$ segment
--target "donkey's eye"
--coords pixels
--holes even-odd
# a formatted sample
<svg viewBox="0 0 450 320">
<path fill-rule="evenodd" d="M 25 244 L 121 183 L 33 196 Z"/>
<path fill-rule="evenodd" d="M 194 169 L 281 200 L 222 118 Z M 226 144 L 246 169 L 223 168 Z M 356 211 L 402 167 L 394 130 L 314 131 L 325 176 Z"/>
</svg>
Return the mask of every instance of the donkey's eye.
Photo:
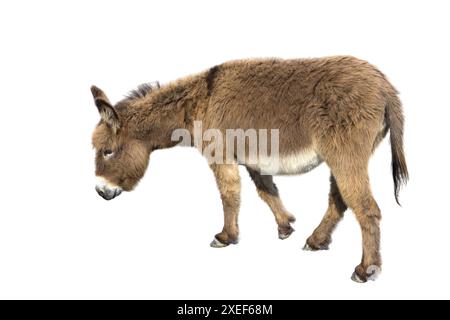
<svg viewBox="0 0 450 320">
<path fill-rule="evenodd" d="M 108 149 L 109 150 L 104 150 L 103 152 L 103 156 L 106 157 L 111 157 L 113 155 L 113 151 Z"/>
</svg>

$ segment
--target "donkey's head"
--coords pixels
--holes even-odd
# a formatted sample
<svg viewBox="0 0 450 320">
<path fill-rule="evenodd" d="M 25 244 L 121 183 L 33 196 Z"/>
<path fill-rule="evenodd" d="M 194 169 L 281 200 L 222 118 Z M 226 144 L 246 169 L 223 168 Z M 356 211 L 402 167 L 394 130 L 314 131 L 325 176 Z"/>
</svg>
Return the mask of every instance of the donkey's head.
<svg viewBox="0 0 450 320">
<path fill-rule="evenodd" d="M 91 89 L 95 102 L 95 104 L 100 114 L 101 120 L 97 126 L 93 134 L 92 142 L 96 152 L 96 175 L 98 179 L 96 190 L 100 196 L 107 200 L 110 200 L 121 194 L 122 190 L 130 191 L 138 182 L 143 176 L 148 165 L 148 161 L 151 148 L 147 143 L 133 136 L 128 128 L 127 120 L 124 113 L 118 108 L 113 107 L 104 93 L 94 85 Z"/>
</svg>

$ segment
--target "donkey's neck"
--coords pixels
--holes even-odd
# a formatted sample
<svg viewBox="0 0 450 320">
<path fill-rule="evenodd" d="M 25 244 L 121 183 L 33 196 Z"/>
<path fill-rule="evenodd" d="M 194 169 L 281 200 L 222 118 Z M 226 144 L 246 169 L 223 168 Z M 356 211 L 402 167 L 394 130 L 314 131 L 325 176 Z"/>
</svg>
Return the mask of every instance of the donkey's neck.
<svg viewBox="0 0 450 320">
<path fill-rule="evenodd" d="M 130 120 L 130 126 L 133 130 L 135 135 L 142 139 L 161 147 L 170 147 L 178 143 L 170 140 L 175 129 L 183 129 L 192 130 L 192 122 L 196 117 L 197 107 L 201 102 L 204 97 L 203 86 L 204 82 L 198 77 L 189 77 L 166 85 L 142 97 L 134 99 L 129 108 Z"/>
</svg>

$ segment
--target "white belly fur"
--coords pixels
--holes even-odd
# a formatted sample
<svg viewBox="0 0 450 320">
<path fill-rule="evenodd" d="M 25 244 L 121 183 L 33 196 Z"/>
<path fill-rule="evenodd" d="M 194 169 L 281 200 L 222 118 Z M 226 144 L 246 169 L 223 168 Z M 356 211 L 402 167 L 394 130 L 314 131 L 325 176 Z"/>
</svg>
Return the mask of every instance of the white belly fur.
<svg viewBox="0 0 450 320">
<path fill-rule="evenodd" d="M 254 169 L 259 171 L 263 174 L 274 175 L 289 175 L 300 174 L 305 173 L 313 169 L 319 165 L 323 161 L 316 152 L 312 149 L 305 149 L 300 152 L 289 155 L 280 155 L 278 160 L 274 158 L 270 157 L 263 158 L 259 158 L 256 164 L 245 164 Z"/>
</svg>

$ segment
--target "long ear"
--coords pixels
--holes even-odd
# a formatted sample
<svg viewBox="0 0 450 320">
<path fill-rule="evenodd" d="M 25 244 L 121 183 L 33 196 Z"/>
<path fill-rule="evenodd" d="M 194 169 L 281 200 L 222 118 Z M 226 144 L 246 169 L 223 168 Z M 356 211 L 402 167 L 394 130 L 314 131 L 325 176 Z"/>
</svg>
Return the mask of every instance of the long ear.
<svg viewBox="0 0 450 320">
<path fill-rule="evenodd" d="M 106 96 L 103 91 L 95 86 L 91 86 L 91 91 L 93 95 L 95 103 L 102 119 L 106 124 L 108 124 L 114 133 L 114 135 L 118 131 L 120 127 L 120 123 L 119 118 L 116 112 Z"/>
</svg>

